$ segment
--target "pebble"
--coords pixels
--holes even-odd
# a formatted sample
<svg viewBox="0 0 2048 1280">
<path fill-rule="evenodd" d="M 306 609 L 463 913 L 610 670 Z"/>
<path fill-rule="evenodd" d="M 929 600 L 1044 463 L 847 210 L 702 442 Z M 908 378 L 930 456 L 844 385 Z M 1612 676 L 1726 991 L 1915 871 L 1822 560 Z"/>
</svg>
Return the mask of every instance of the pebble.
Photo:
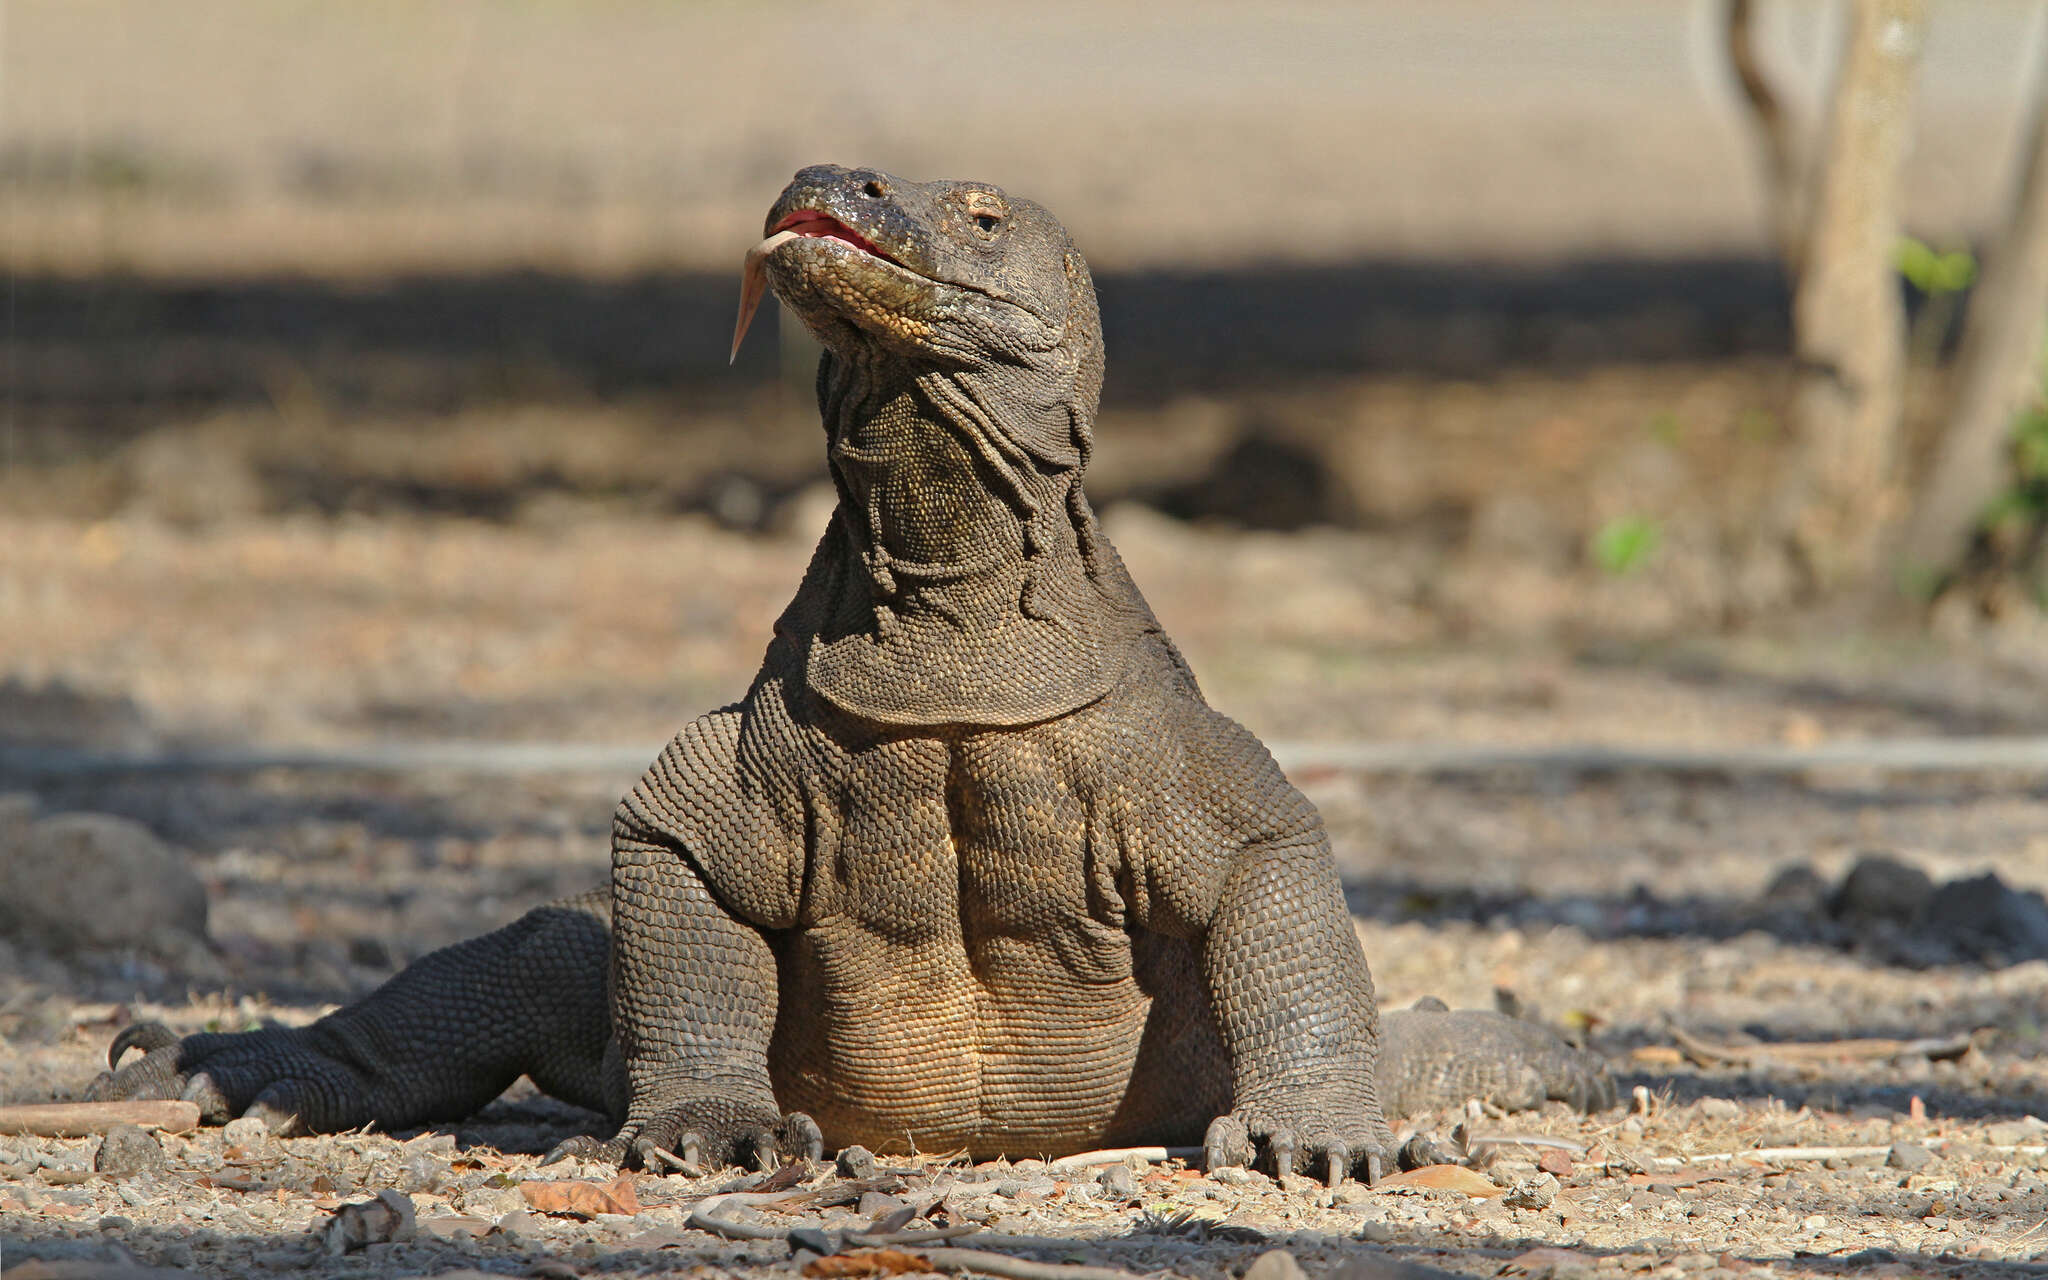
<svg viewBox="0 0 2048 1280">
<path fill-rule="evenodd" d="M 1291 1253 L 1283 1249 L 1275 1249 L 1260 1255 L 1243 1274 L 1243 1280 L 1307 1280 L 1305 1273 Z"/>
<path fill-rule="evenodd" d="M 274 1140 L 269 1128 L 262 1120 L 248 1115 L 230 1121 L 221 1129 L 220 1138 L 223 1147 L 243 1147 L 253 1151 L 261 1150 L 270 1145 Z"/>
<path fill-rule="evenodd" d="M 1699 1115 L 1706 1119 L 1732 1121 L 1740 1118 L 1742 1110 L 1739 1104 L 1730 1099 L 1719 1097 L 1703 1097 L 1696 1104 Z"/>
<path fill-rule="evenodd" d="M 1559 1183 L 1556 1177 L 1547 1173 L 1537 1173 L 1533 1176 L 1520 1180 L 1510 1187 L 1502 1198 L 1502 1203 L 1511 1208 L 1537 1210 L 1548 1208 L 1554 1200 L 1559 1189 Z"/>
<path fill-rule="evenodd" d="M 1927 1147 L 1911 1143 L 1897 1143 L 1890 1148 L 1886 1160 L 1887 1166 L 1911 1173 L 1923 1170 L 1936 1160 L 1934 1153 Z"/>
<path fill-rule="evenodd" d="M 1106 1166 L 1098 1175 L 1098 1182 L 1105 1194 L 1126 1202 L 1138 1198 L 1139 1192 L 1135 1177 L 1129 1166 L 1122 1164 Z"/>
<path fill-rule="evenodd" d="M 112 1127 L 105 1136 L 95 1157 L 94 1168 L 98 1172 L 117 1179 L 128 1179 L 144 1173 L 167 1171 L 168 1163 L 161 1146 L 155 1137 L 135 1125 L 121 1124 Z"/>
</svg>

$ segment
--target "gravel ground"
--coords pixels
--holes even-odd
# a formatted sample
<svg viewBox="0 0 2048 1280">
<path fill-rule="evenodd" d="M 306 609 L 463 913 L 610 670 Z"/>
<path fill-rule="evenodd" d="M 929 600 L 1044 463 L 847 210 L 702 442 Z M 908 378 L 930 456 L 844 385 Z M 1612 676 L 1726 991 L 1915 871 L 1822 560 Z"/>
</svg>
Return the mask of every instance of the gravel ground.
<svg viewBox="0 0 2048 1280">
<path fill-rule="evenodd" d="M 1327 816 L 1383 998 L 1394 1005 L 1434 993 L 1461 1007 L 1506 1001 L 1586 1041 L 1611 1061 L 1633 1102 L 1608 1114 L 1420 1117 L 1440 1137 L 1544 1136 L 1567 1146 L 1476 1142 L 1479 1183 L 1364 1190 L 1149 1165 L 1133 1172 L 900 1160 L 866 1191 L 823 1169 L 808 1186 L 846 1193 L 739 1211 L 776 1227 L 865 1223 L 908 1205 L 922 1222 L 1063 1241 L 1035 1255 L 1195 1276 L 1230 1275 L 1282 1247 L 1312 1276 L 1401 1262 L 1474 1275 L 2022 1274 L 2048 1256 L 2048 1078 L 2038 1058 L 2048 1007 L 2048 887 L 2048 789 L 2037 776 L 1826 774 L 1771 777 L 1522 769 L 1471 774 L 1317 772 L 1298 779 Z M 505 528 L 454 521 L 320 523 L 286 518 L 191 530 L 147 523 L 16 522 L 0 539 L 0 590 L 19 603 L 0 686 L 0 740 L 135 750 L 188 741 L 359 743 L 445 736 L 653 743 L 741 683 L 805 550 L 801 537 L 740 538 L 695 521 Z M 1377 609 L 1395 542 L 1323 530 L 1250 536 L 1187 528 L 1131 507 L 1110 525 L 1217 702 L 1270 738 L 1705 745 L 2042 730 L 2048 695 L 2022 649 L 1939 644 L 1807 618 L 1736 636 L 1601 647 L 1486 634 L 1451 644 L 1420 602 Z M 125 1020 L 156 1016 L 183 1030 L 309 1020 L 415 958 L 601 878 L 610 806 L 628 779 L 598 775 L 502 778 L 272 770 L 249 773 L 0 777 L 0 827 L 78 809 L 136 819 L 198 877 L 211 903 L 205 963 L 179 952 L 0 943 L 0 1102 L 75 1097 Z M 120 1178 L 94 1171 L 99 1139 L 0 1138 L 0 1241 L 24 1276 L 63 1274 L 62 1260 L 122 1260 L 210 1275 L 722 1273 L 796 1269 L 785 1244 L 736 1242 L 686 1226 L 694 1201 L 743 1184 L 738 1175 L 630 1179 L 637 1210 L 582 1218 L 538 1211 L 520 1188 L 531 1181 L 611 1179 L 597 1167 L 539 1170 L 535 1153 L 599 1120 L 517 1090 L 475 1122 L 444 1132 L 283 1140 L 209 1129 L 163 1138 L 164 1168 Z M 410 1196 L 417 1234 L 335 1255 L 323 1243 L 339 1208 L 388 1189 Z M 1758 1042 L 1957 1038 L 1788 1061 L 1754 1052 Z M 1968 932 L 1930 905 L 1959 895 L 1999 928 Z M 1848 895 L 1843 878 L 1871 853 L 1899 863 Z M 1943 898 L 1934 885 L 1998 874 Z M 636 546 L 631 573 L 603 552 Z"/>
</svg>

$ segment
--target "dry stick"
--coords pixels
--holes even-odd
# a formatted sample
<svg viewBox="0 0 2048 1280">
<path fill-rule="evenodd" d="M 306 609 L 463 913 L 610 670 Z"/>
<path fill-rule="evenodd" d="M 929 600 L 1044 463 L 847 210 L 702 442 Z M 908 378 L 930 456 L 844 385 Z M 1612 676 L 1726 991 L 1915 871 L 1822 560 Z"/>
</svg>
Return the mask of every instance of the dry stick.
<svg viewBox="0 0 2048 1280">
<path fill-rule="evenodd" d="M 975 1249 L 959 1248 L 939 1248 L 919 1251 L 921 1255 L 935 1267 L 946 1272 L 976 1272 L 1013 1280 L 1137 1280 L 1133 1273 L 1113 1268 L 1061 1263 L 1043 1263 Z"/>
<path fill-rule="evenodd" d="M 191 1101 L 159 1101 L 91 1102 L 0 1106 L 0 1132 L 48 1137 L 75 1138 L 107 1133 L 112 1127 L 124 1124 L 179 1133 L 195 1128 L 199 1121 L 199 1107 Z"/>
<path fill-rule="evenodd" d="M 1516 1145 L 1533 1147 L 1552 1148 L 1583 1156 L 1588 1149 L 1585 1144 L 1569 1139 L 1540 1135 L 1509 1133 L 1473 1134 L 1468 1140 L 1468 1147 L 1474 1149 L 1486 1146 L 1505 1146 Z"/>
<path fill-rule="evenodd" d="M 1135 1158 L 1148 1163 L 1161 1163 L 1171 1159 L 1194 1160 L 1203 1156 L 1203 1149 L 1198 1147 L 1175 1147 L 1151 1146 L 1093 1150 L 1058 1158 L 1049 1163 L 1048 1168 L 1058 1172 L 1068 1172 L 1106 1165 L 1118 1164 Z"/>
<path fill-rule="evenodd" d="M 1750 1065 L 1774 1061 L 1789 1065 L 1839 1061 L 1885 1059 L 1914 1054 L 1932 1059 L 1959 1057 L 1968 1051 L 1973 1042 L 1973 1034 L 1905 1040 L 1876 1038 L 1850 1039 L 1828 1042 L 1789 1042 L 1755 1045 L 1721 1045 L 1695 1037 L 1673 1023 L 1669 1030 L 1681 1049 L 1702 1062 Z"/>
</svg>

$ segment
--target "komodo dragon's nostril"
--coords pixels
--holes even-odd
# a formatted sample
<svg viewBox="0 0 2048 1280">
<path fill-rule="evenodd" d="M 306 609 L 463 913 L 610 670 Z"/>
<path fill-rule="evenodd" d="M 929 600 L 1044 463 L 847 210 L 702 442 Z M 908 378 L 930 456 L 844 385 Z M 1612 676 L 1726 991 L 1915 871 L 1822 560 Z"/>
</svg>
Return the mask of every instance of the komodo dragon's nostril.
<svg viewBox="0 0 2048 1280">
<path fill-rule="evenodd" d="M 881 198 L 887 194 L 887 189 L 881 181 L 871 179 L 865 183 L 861 189 L 863 195 L 869 198 L 877 199 Z"/>
</svg>

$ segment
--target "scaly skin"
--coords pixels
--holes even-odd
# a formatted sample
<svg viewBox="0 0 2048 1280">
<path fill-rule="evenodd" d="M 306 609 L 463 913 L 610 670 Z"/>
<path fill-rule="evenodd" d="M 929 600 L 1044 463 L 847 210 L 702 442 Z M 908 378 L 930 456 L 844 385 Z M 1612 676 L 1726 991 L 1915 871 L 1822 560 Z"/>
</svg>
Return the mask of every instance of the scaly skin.
<svg viewBox="0 0 2048 1280">
<path fill-rule="evenodd" d="M 158 1028 L 123 1034 L 149 1053 L 94 1084 L 95 1097 L 195 1096 L 215 1119 L 250 1109 L 283 1127 L 397 1126 L 466 1115 L 525 1070 L 545 1089 L 607 1110 L 621 1125 L 601 1153 L 654 1166 L 662 1150 L 699 1162 L 758 1162 L 845 1145 L 1034 1157 L 1121 1143 L 1204 1143 L 1210 1161 L 1375 1177 L 1395 1159 L 1382 1102 L 1408 1109 L 1482 1094 L 1510 1104 L 1611 1102 L 1605 1074 L 1539 1030 L 1490 1014 L 1407 1013 L 1381 1020 L 1320 818 L 1249 733 L 1211 708 L 1102 533 L 1082 491 L 1104 362 L 1088 267 L 1050 213 L 982 183 L 910 183 L 876 171 L 819 167 L 802 171 L 770 210 L 758 268 L 824 345 L 818 395 L 840 504 L 745 698 L 686 727 L 621 804 L 613 826 L 609 1019 L 601 996 L 604 906 L 586 895 L 419 962 L 363 1001 L 308 1028 L 173 1040 Z"/>
</svg>

